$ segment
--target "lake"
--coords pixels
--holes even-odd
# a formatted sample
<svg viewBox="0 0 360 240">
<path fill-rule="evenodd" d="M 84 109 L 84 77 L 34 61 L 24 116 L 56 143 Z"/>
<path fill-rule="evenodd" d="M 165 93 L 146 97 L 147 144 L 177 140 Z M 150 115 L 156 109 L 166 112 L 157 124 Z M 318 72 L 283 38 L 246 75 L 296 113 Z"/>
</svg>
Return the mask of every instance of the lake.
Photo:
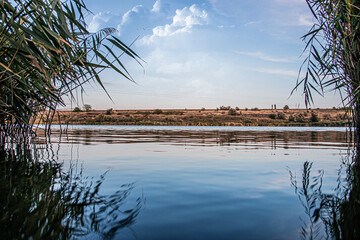
<svg viewBox="0 0 360 240">
<path fill-rule="evenodd" d="M 326 226 L 319 220 L 314 222 L 314 213 L 320 203 L 314 195 L 335 195 L 339 185 L 346 177 L 346 161 L 349 161 L 350 152 L 345 128 L 249 127 L 177 127 L 143 126 L 71 126 L 66 129 L 54 125 L 51 137 L 51 144 L 46 144 L 41 137 L 35 139 L 27 151 L 12 150 L 1 155 L 8 161 L 2 161 L 2 200 L 1 234 L 6 237 L 19 238 L 54 236 L 77 239 L 295 239 L 315 237 L 326 238 Z M 6 149 L 16 149 L 10 144 Z M 308 204 L 313 200 L 313 206 Z"/>
</svg>

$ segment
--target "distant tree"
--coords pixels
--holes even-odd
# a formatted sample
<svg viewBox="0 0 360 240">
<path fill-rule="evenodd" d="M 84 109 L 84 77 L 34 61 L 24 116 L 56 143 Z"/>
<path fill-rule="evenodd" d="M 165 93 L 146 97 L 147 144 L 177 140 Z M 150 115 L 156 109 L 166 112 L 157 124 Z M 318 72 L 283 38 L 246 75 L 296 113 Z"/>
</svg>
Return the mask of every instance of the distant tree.
<svg viewBox="0 0 360 240">
<path fill-rule="evenodd" d="M 288 105 L 286 105 L 282 108 L 285 110 L 289 110 L 290 109 Z"/>
<path fill-rule="evenodd" d="M 241 109 L 237 106 L 236 107 L 235 109 L 237 110 L 237 111 Z"/>
<path fill-rule="evenodd" d="M 231 106 L 226 106 L 228 107 L 222 106 L 220 106 L 220 110 L 227 110 L 231 109 Z"/>
<path fill-rule="evenodd" d="M 73 112 L 81 112 L 81 109 L 79 107 L 75 107 L 73 110 Z"/>
<path fill-rule="evenodd" d="M 84 111 L 88 112 L 88 111 L 92 110 L 92 106 L 88 104 L 84 104 L 83 108 L 84 110 Z"/>
</svg>

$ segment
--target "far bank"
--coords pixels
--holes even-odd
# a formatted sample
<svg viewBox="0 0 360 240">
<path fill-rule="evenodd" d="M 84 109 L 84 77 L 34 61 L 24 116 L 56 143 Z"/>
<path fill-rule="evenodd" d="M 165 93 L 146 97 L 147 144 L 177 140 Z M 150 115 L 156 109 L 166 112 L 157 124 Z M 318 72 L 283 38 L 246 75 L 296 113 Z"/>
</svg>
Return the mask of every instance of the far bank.
<svg viewBox="0 0 360 240">
<path fill-rule="evenodd" d="M 346 111 L 342 109 L 289 109 L 285 110 L 257 109 L 231 109 L 177 109 L 133 110 L 115 110 L 111 109 L 105 110 L 93 110 L 76 112 L 72 111 L 57 111 L 54 116 L 52 124 L 73 125 L 155 125 L 178 126 L 348 126 L 350 117 L 345 115 Z M 35 123 L 46 124 L 46 118 L 37 118 Z"/>
</svg>

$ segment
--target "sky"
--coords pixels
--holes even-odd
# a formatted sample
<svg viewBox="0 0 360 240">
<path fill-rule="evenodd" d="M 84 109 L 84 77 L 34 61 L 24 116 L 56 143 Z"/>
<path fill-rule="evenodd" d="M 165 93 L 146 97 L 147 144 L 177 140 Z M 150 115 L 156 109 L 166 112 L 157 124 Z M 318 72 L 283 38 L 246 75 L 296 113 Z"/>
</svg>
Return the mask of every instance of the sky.
<svg viewBox="0 0 360 240">
<path fill-rule="evenodd" d="M 102 80 L 111 97 L 111 100 L 98 85 L 93 84 L 85 86 L 85 93 L 76 103 L 68 104 L 67 108 L 89 104 L 95 109 L 167 109 L 216 108 L 223 105 L 244 108 L 270 108 L 275 103 L 279 109 L 287 104 L 292 108 L 305 108 L 304 97 L 300 89 L 289 96 L 296 84 L 300 67 L 304 59 L 303 52 L 306 43 L 300 38 L 312 27 L 313 19 L 305 0 L 141 0 L 83 0 L 92 13 L 86 17 L 87 27 L 91 33 L 106 27 L 114 27 L 119 31 L 115 34 L 124 42 L 130 44 L 137 39 L 131 48 L 143 59 L 142 66 L 127 57 L 121 58 L 136 83 L 126 80 L 113 71 L 106 71 L 101 74 Z M 341 107 L 339 95 L 330 89 L 324 96 L 315 96 L 313 107 Z"/>
</svg>

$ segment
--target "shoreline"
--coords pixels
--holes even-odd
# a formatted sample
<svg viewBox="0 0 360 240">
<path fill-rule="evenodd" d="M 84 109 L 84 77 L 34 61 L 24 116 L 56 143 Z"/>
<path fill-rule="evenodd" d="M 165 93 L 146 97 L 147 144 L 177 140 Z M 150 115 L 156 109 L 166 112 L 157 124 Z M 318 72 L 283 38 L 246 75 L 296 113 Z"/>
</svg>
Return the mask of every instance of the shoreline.
<svg viewBox="0 0 360 240">
<path fill-rule="evenodd" d="M 107 110 L 96 110 L 76 112 L 70 111 L 56 111 L 51 125 L 61 124 L 59 125 L 99 125 L 150 126 L 256 126 L 279 127 L 349 127 L 349 116 L 345 116 L 346 110 L 340 109 L 280 109 L 276 110 L 266 109 L 179 109 L 129 110 L 115 110 L 109 109 Z M 35 120 L 35 124 L 47 124 L 40 116 Z"/>
</svg>

